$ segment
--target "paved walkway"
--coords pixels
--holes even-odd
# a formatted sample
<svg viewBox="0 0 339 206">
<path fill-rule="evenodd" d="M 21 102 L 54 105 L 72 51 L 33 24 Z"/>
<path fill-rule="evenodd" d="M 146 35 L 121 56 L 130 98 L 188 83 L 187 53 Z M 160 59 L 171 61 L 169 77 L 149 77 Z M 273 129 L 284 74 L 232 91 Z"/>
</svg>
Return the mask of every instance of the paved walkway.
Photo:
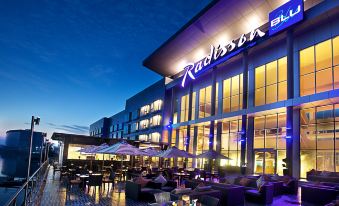
<svg viewBox="0 0 339 206">
<path fill-rule="evenodd" d="M 72 206 L 107 206 L 111 205 L 118 206 L 147 206 L 147 203 L 142 203 L 131 200 L 125 198 L 124 190 L 119 192 L 116 184 L 114 189 L 109 191 L 107 187 L 101 193 L 97 191 L 95 195 L 94 190 L 95 189 L 91 189 L 89 193 L 79 190 L 77 186 L 75 186 L 70 191 L 66 191 L 66 187 L 63 183 L 59 181 L 59 174 L 56 174 L 53 179 L 53 171 L 52 167 L 50 167 L 47 178 L 46 183 L 41 199 L 41 203 L 37 201 L 36 205 L 47 206 L 59 206 L 63 205 Z"/>
</svg>

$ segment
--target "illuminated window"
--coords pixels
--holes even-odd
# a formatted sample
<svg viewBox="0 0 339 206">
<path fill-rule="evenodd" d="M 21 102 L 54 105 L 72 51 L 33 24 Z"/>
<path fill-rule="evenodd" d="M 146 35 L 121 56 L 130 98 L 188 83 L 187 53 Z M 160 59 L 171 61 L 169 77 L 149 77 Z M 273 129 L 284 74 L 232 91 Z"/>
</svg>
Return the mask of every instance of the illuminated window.
<svg viewBox="0 0 339 206">
<path fill-rule="evenodd" d="M 236 120 L 228 120 L 226 119 L 222 121 L 221 148 L 221 153 L 226 156 L 232 159 L 230 160 L 220 160 L 221 167 L 222 166 L 229 165 L 236 166 L 240 166 L 240 156 L 241 146 L 240 142 L 241 134 L 240 135 L 242 121 L 240 119 Z"/>
<path fill-rule="evenodd" d="M 223 113 L 229 112 L 232 111 L 237 111 L 241 109 L 242 109 L 242 99 L 243 83 L 242 78 L 243 80 L 243 74 L 241 74 L 225 80 L 223 82 Z"/>
<path fill-rule="evenodd" d="M 194 120 L 195 118 L 196 103 L 196 92 L 193 92 L 192 97 L 192 113 L 191 120 Z"/>
<path fill-rule="evenodd" d="M 150 125 L 151 127 L 158 126 L 161 124 L 161 115 L 156 115 L 151 118 L 150 119 Z"/>
<path fill-rule="evenodd" d="M 140 135 L 139 136 L 139 141 L 148 141 L 148 135 L 144 134 Z"/>
<path fill-rule="evenodd" d="M 300 121 L 301 125 L 300 132 L 300 148 L 301 176 L 302 178 L 306 178 L 306 173 L 313 169 L 323 171 L 332 171 L 339 172 L 339 163 L 338 159 L 339 149 L 339 104 L 336 105 L 328 105 L 301 109 L 300 114 Z"/>
<path fill-rule="evenodd" d="M 254 169 L 255 173 L 260 173 L 273 174 L 276 169 L 276 174 L 283 175 L 282 158 L 283 160 L 286 156 L 286 113 L 277 113 L 255 117 L 254 124 L 254 135 L 254 144 L 255 158 Z M 265 151 L 262 150 L 265 149 Z"/>
<path fill-rule="evenodd" d="M 160 133 L 156 132 L 149 134 L 149 140 L 152 142 L 157 142 L 157 144 L 160 140 Z"/>
<path fill-rule="evenodd" d="M 179 141 L 177 147 L 181 150 L 185 150 L 186 147 L 184 146 L 186 146 L 187 127 L 180 127 L 179 130 Z"/>
<path fill-rule="evenodd" d="M 162 100 L 158 100 L 154 101 L 151 105 L 151 112 L 157 111 L 161 110 L 162 106 Z"/>
<path fill-rule="evenodd" d="M 300 64 L 300 96 L 304 96 L 339 88 L 339 73 L 338 69 L 339 59 L 339 36 L 325 41 L 315 45 L 304 49 L 299 52 Z"/>
<path fill-rule="evenodd" d="M 181 97 L 181 102 L 180 117 L 180 122 L 183 122 L 188 121 L 189 105 L 189 95 L 186 95 Z"/>
<path fill-rule="evenodd" d="M 150 105 L 146 105 L 142 107 L 141 106 L 140 112 L 140 116 L 143 116 L 149 113 L 150 111 Z"/>
<path fill-rule="evenodd" d="M 140 129 L 144 129 L 148 128 L 149 124 L 149 120 L 147 119 L 140 121 L 139 125 Z"/>
<path fill-rule="evenodd" d="M 171 140 L 171 144 L 172 148 L 174 146 L 176 146 L 176 134 L 177 130 L 175 129 L 172 130 Z"/>
<path fill-rule="evenodd" d="M 179 123 L 178 122 L 178 99 L 175 99 L 173 107 L 173 124 Z"/>
<path fill-rule="evenodd" d="M 199 94 L 199 118 L 202 118 L 211 116 L 211 86 L 207 86 L 207 87 L 200 89 Z"/>
<path fill-rule="evenodd" d="M 287 59 L 288 58 L 284 57 L 266 64 L 255 69 L 255 104 L 256 106 L 273 103 L 278 101 L 287 100 Z"/>
</svg>

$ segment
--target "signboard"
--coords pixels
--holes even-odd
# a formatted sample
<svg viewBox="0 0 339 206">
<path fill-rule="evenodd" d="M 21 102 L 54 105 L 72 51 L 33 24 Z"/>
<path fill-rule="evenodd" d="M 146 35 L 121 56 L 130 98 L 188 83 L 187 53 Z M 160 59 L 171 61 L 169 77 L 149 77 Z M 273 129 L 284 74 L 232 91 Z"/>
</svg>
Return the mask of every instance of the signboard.
<svg viewBox="0 0 339 206">
<path fill-rule="evenodd" d="M 265 32 L 263 32 L 258 28 L 253 30 L 247 35 L 243 34 L 236 40 L 231 40 L 228 44 L 215 46 L 211 45 L 209 55 L 208 55 L 199 61 L 194 63 L 189 63 L 184 67 L 185 73 L 182 79 L 181 87 L 185 87 L 185 83 L 189 80 L 187 79 L 195 80 L 197 76 L 198 76 L 211 68 L 215 65 L 232 57 L 236 55 L 242 51 L 246 48 L 253 46 L 256 42 L 257 39 L 265 36 Z"/>
<path fill-rule="evenodd" d="M 304 10 L 303 0 L 290 0 L 290 1 L 271 12 L 269 14 L 269 36 L 273 35 L 278 32 L 283 30 L 292 25 L 303 20 L 303 16 Z"/>
</svg>

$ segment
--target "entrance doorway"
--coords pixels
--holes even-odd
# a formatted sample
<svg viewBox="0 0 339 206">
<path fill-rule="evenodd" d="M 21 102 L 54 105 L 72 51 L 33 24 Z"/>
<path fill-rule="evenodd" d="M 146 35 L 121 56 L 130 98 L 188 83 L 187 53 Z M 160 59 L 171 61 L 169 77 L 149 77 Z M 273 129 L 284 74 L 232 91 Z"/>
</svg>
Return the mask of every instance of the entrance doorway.
<svg viewBox="0 0 339 206">
<path fill-rule="evenodd" d="M 276 150 L 272 149 L 255 149 L 254 152 L 254 173 L 257 174 L 275 174 L 276 172 Z"/>
</svg>

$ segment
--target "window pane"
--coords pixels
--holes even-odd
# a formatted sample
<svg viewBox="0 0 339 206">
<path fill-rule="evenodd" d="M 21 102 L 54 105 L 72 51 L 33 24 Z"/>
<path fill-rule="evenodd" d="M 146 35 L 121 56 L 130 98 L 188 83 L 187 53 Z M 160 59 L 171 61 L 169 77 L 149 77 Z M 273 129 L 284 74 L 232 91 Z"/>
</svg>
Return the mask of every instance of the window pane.
<svg viewBox="0 0 339 206">
<path fill-rule="evenodd" d="M 266 98 L 266 104 L 272 103 L 277 101 L 277 85 L 275 84 L 273 85 L 267 86 L 267 88 L 266 93 L 267 91 Z"/>
<path fill-rule="evenodd" d="M 255 130 L 254 144 L 254 148 L 264 148 L 264 136 L 265 130 Z"/>
<path fill-rule="evenodd" d="M 238 94 L 239 94 L 239 77 L 238 75 L 233 77 L 232 78 L 232 87 L 231 87 L 232 89 L 231 94 L 232 96 Z"/>
<path fill-rule="evenodd" d="M 227 79 L 223 81 L 223 98 L 229 97 L 231 95 L 230 92 L 230 87 L 231 89 L 230 84 L 231 83 L 230 79 Z"/>
<path fill-rule="evenodd" d="M 300 173 L 301 178 L 306 178 L 306 172 L 307 172 L 313 169 L 316 169 L 316 151 L 314 150 L 302 150 L 300 153 L 300 162 L 301 166 L 300 170 L 301 174 Z"/>
<path fill-rule="evenodd" d="M 204 100 L 208 103 L 212 102 L 211 101 L 211 91 L 212 87 L 211 86 L 207 86 L 209 87 L 206 87 L 206 100 Z"/>
<path fill-rule="evenodd" d="M 337 36 L 337 37 L 333 39 L 333 65 L 338 65 L 339 63 L 339 36 Z"/>
<path fill-rule="evenodd" d="M 260 88 L 262 89 L 256 89 L 255 96 L 255 105 L 257 106 L 265 104 L 265 88 Z"/>
<path fill-rule="evenodd" d="M 339 121 L 339 104 L 335 104 L 337 105 L 334 105 L 334 111 L 335 121 Z"/>
<path fill-rule="evenodd" d="M 270 85 L 276 83 L 277 81 L 277 61 L 272 61 L 274 62 L 271 62 L 267 64 L 266 65 L 266 85 Z"/>
<path fill-rule="evenodd" d="M 239 131 L 239 129 L 240 125 L 239 125 L 237 120 L 235 121 L 230 121 L 230 132 L 231 132 L 235 133 Z"/>
<path fill-rule="evenodd" d="M 278 131 L 277 145 L 277 149 L 286 149 L 286 129 L 285 127 L 283 128 L 279 128 Z"/>
<path fill-rule="evenodd" d="M 277 133 L 277 129 L 266 129 L 266 133 L 265 148 L 272 148 L 276 149 L 276 143 Z"/>
<path fill-rule="evenodd" d="M 278 83 L 278 101 L 282 101 L 287 99 L 287 81 L 283 81 L 283 82 Z"/>
<path fill-rule="evenodd" d="M 228 150 L 229 146 L 229 133 L 225 133 L 227 134 L 222 134 L 221 145 L 221 150 Z"/>
<path fill-rule="evenodd" d="M 205 100 L 205 88 L 201 89 L 200 88 L 199 98 L 199 102 L 200 106 L 202 104 L 204 104 Z"/>
<path fill-rule="evenodd" d="M 317 124 L 317 149 L 333 149 L 334 147 L 334 132 L 333 134 L 334 126 L 334 122 L 329 122 L 331 123 L 321 124 Z"/>
<path fill-rule="evenodd" d="M 301 117 L 300 121 L 302 125 L 311 124 L 316 123 L 315 109 L 313 106 L 312 108 L 302 109 L 301 112 Z"/>
<path fill-rule="evenodd" d="M 287 57 L 284 57 L 278 60 L 278 80 L 279 82 L 287 80 Z"/>
<path fill-rule="evenodd" d="M 230 98 L 226 98 L 224 99 L 223 100 L 223 113 L 230 112 Z"/>
<path fill-rule="evenodd" d="M 334 121 L 333 106 L 334 105 L 328 105 L 324 106 L 318 107 L 316 109 L 316 118 L 318 123 L 321 122 L 332 122 Z"/>
<path fill-rule="evenodd" d="M 277 153 L 277 174 L 282 176 L 283 175 L 283 171 L 284 167 L 282 165 L 284 164 L 282 160 L 285 158 L 286 158 L 286 151 L 284 150 L 278 150 Z"/>
<path fill-rule="evenodd" d="M 260 88 L 264 86 L 265 84 L 265 65 L 258 67 L 255 69 L 255 88 Z"/>
<path fill-rule="evenodd" d="M 230 133 L 230 137 L 229 135 L 230 139 L 229 146 L 230 150 L 237 150 L 238 138 L 238 137 L 237 133 Z"/>
<path fill-rule="evenodd" d="M 316 149 L 316 130 L 315 125 L 303 125 L 302 127 L 301 125 L 300 136 L 300 148 L 303 149 Z"/>
<path fill-rule="evenodd" d="M 239 108 L 240 110 L 243 109 L 243 96 L 241 93 L 239 100 Z"/>
<path fill-rule="evenodd" d="M 333 150 L 318 150 L 317 153 L 317 170 L 320 171 L 334 171 L 334 154 Z"/>
<path fill-rule="evenodd" d="M 327 41 L 317 44 L 315 48 L 316 50 L 316 70 L 318 70 L 330 67 L 332 66 L 332 55 L 331 40 L 327 40 Z"/>
<path fill-rule="evenodd" d="M 304 96 L 314 94 L 315 92 L 315 77 L 314 73 L 310 73 L 312 74 L 305 75 L 300 77 L 300 96 Z"/>
<path fill-rule="evenodd" d="M 232 96 L 231 101 L 231 111 L 235 111 L 239 110 L 239 95 L 234 95 L 236 96 Z"/>
<path fill-rule="evenodd" d="M 206 112 L 205 110 L 205 117 L 207 117 L 211 115 L 211 103 L 206 103 L 205 108 Z"/>
<path fill-rule="evenodd" d="M 279 128 L 287 126 L 286 125 L 286 113 L 279 113 L 278 116 L 278 126 Z"/>
<path fill-rule="evenodd" d="M 254 127 L 256 130 L 260 129 L 264 129 L 265 127 L 265 116 L 260 116 L 262 117 L 255 117 L 254 123 Z"/>
<path fill-rule="evenodd" d="M 335 66 L 337 67 L 334 67 L 334 89 L 339 89 L 339 66 Z"/>
<path fill-rule="evenodd" d="M 240 80 L 240 93 L 243 93 L 243 74 L 240 74 L 240 78 L 239 76 Z"/>
<path fill-rule="evenodd" d="M 265 128 L 277 128 L 277 114 L 273 114 L 275 115 L 267 115 L 266 117 L 266 121 Z"/>
<path fill-rule="evenodd" d="M 327 69 L 316 72 L 316 91 L 317 93 L 325 91 L 332 90 L 332 69 L 330 68 L 328 69 Z"/>
<path fill-rule="evenodd" d="M 300 75 L 306 74 L 312 72 L 314 72 L 314 46 L 312 46 L 310 47 L 300 51 Z"/>
</svg>

